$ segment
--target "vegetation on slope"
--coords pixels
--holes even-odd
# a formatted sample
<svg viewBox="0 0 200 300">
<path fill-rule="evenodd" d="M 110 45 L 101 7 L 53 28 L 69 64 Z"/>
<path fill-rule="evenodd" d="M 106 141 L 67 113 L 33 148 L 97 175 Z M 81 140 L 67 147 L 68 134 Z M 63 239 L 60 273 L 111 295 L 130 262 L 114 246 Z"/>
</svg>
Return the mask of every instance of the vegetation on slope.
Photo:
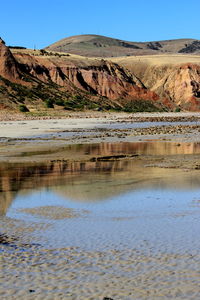
<svg viewBox="0 0 200 300">
<path fill-rule="evenodd" d="M 136 100 L 125 103 L 127 104 L 122 104 L 124 99 L 120 99 L 116 102 L 112 102 L 108 99 L 104 97 L 93 97 L 89 94 L 78 90 L 76 95 L 65 91 L 60 91 L 57 85 L 52 83 L 46 84 L 39 82 L 34 82 L 34 86 L 26 86 L 16 83 L 14 83 L 0 76 L 0 104 L 19 111 L 24 112 L 29 112 L 30 108 L 34 107 L 36 105 L 41 110 L 55 109 L 55 107 L 59 107 L 63 110 L 71 110 L 75 111 L 86 110 L 96 110 L 100 111 L 102 110 L 107 111 L 111 110 L 131 112 L 148 111 L 158 111 L 162 110 L 150 101 Z"/>
</svg>

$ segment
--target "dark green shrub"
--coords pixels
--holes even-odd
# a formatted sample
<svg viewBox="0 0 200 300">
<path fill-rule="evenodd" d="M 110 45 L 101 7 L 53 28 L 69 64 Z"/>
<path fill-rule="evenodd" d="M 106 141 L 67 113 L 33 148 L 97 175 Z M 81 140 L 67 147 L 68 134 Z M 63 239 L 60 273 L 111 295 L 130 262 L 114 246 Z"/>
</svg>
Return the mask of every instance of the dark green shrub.
<svg viewBox="0 0 200 300">
<path fill-rule="evenodd" d="M 146 100 L 134 100 L 129 102 L 124 106 L 123 110 L 126 112 L 157 112 L 162 110 L 155 106 L 155 104 L 150 101 Z"/>
<path fill-rule="evenodd" d="M 18 106 L 20 107 L 19 108 L 20 112 L 29 112 L 28 107 L 27 109 L 26 105 L 22 104 Z"/>
<path fill-rule="evenodd" d="M 57 99 L 54 101 L 56 105 L 62 106 L 66 105 L 65 104 L 64 100 L 60 98 L 61 99 Z"/>
<path fill-rule="evenodd" d="M 45 104 L 47 108 L 54 108 L 54 104 L 52 99 L 49 99 L 45 101 Z"/>
<path fill-rule="evenodd" d="M 40 55 L 47 55 L 48 53 L 46 50 L 42 49 L 40 51 Z"/>
<path fill-rule="evenodd" d="M 70 110 L 77 110 L 92 109 L 96 109 L 100 106 L 96 103 L 95 103 L 89 99 L 83 96 L 78 95 L 74 95 L 76 96 L 73 96 L 65 102 L 65 109 Z"/>
<path fill-rule="evenodd" d="M 181 108 L 180 107 L 176 107 L 175 112 L 180 112 L 181 110 Z"/>
</svg>

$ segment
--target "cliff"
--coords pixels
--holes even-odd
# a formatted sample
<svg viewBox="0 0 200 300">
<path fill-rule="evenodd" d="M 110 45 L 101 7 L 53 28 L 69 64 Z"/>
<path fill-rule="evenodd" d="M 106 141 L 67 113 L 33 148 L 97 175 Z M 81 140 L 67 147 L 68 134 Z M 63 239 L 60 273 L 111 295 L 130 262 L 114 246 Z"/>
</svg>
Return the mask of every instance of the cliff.
<svg viewBox="0 0 200 300">
<path fill-rule="evenodd" d="M 173 68 L 168 68 L 168 70 L 161 72 L 160 68 L 160 74 L 164 74 L 157 77 L 159 78 L 153 83 L 149 84 L 148 76 L 148 72 L 145 74 L 144 81 L 149 88 L 157 93 L 162 97 L 169 98 L 170 102 L 186 110 L 191 110 L 195 111 L 200 109 L 200 65 L 187 63 L 188 64 L 178 65 Z M 158 73 L 158 71 L 154 73 Z"/>
<path fill-rule="evenodd" d="M 44 52 L 23 52 L 17 51 L 12 54 L 8 48 L 1 42 L 2 53 L 1 60 L 1 65 L 3 66 L 0 70 L 2 93 L 5 97 L 6 91 L 11 103 L 13 98 L 17 102 L 30 104 L 28 103 L 35 101 L 44 101 L 49 98 L 53 103 L 63 102 L 69 109 L 71 104 L 76 107 L 76 102 L 84 98 L 84 104 L 90 103 L 91 108 L 99 107 L 103 106 L 123 109 L 124 105 L 131 101 L 145 101 L 156 102 L 156 106 L 160 107 L 158 94 L 145 88 L 141 81 L 132 73 L 112 62 L 103 60 L 91 59 L 87 59 L 83 57 L 75 56 L 65 56 Z M 9 101 L 0 102 L 7 105 Z"/>
<path fill-rule="evenodd" d="M 171 110 L 180 109 L 194 111 L 200 111 L 200 60 L 198 56 L 177 55 L 179 56 L 167 55 L 151 56 L 114 58 L 106 60 L 52 52 L 21 49 L 10 50 L 1 39 L 0 41 L 0 108 L 19 109 L 19 105 L 25 104 L 31 111 L 44 110 L 48 108 L 54 108 L 58 106 L 62 109 L 115 109 L 129 111 L 134 111 Z"/>
<path fill-rule="evenodd" d="M 178 107 L 181 109 L 192 111 L 200 111 L 200 57 L 184 56 L 158 56 L 142 58 L 142 57 L 122 59 L 112 59 L 122 66 L 128 68 L 130 72 L 134 73 L 140 80 L 148 90 L 155 92 L 164 102 L 172 110 Z"/>
<path fill-rule="evenodd" d="M 13 81 L 20 78 L 20 75 L 18 65 L 16 61 L 8 47 L 6 47 L 5 43 L 0 37 L 0 75 L 3 77 Z"/>
<path fill-rule="evenodd" d="M 102 96 L 112 100 L 121 99 L 137 99 L 154 100 L 158 99 L 156 94 L 147 90 L 139 79 L 133 74 L 124 68 L 121 67 L 116 64 L 109 61 L 99 60 L 87 60 L 84 58 L 80 58 L 76 60 L 72 58 L 62 58 L 53 57 L 49 58 L 37 57 L 37 58 L 24 55 L 16 55 L 16 58 L 27 72 L 36 78 L 46 83 L 50 81 L 68 89 L 73 91 L 73 87 L 80 88 L 79 89 L 92 94 Z"/>
</svg>

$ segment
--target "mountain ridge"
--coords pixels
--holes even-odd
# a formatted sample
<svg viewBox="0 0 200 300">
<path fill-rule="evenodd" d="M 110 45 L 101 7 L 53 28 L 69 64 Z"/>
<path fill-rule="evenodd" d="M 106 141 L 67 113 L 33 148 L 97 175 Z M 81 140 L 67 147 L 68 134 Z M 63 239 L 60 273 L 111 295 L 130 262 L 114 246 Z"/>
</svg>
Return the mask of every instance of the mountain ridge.
<svg viewBox="0 0 200 300">
<path fill-rule="evenodd" d="M 44 48 L 45 50 L 52 51 L 82 55 L 88 57 L 117 57 L 121 56 L 142 55 L 151 55 L 163 53 L 187 53 L 200 54 L 200 41 L 196 39 L 186 38 L 188 39 L 176 39 L 156 41 L 138 42 L 127 41 L 99 35 L 91 34 L 86 34 L 84 35 L 76 35 L 64 38 Z"/>
</svg>

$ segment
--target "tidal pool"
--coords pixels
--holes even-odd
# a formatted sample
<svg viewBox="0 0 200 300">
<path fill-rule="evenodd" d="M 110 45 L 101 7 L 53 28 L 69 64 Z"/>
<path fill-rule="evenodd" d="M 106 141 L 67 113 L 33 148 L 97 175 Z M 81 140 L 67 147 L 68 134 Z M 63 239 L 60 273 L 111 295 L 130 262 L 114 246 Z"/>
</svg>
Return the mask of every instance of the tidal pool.
<svg viewBox="0 0 200 300">
<path fill-rule="evenodd" d="M 16 164 L 0 163 L 0 247 L 1 275 L 0 298 L 5 299 L 97 299 L 102 300 L 107 297 L 116 300 L 149 299 L 199 299 L 200 237 L 200 183 L 199 170 L 194 170 L 147 167 L 141 162 L 140 155 L 182 155 L 199 154 L 199 144 L 185 143 L 181 144 L 165 142 L 147 142 L 145 143 L 115 143 L 71 146 L 66 149 L 68 155 L 76 157 L 83 154 L 90 157 L 104 157 L 104 160 L 90 160 L 82 162 L 57 161 Z M 137 156 L 116 160 L 116 155 L 123 154 L 128 155 L 137 154 Z"/>
<path fill-rule="evenodd" d="M 50 248 L 55 246 L 59 247 L 72 246 L 81 247 L 88 250 L 123 249 L 127 247 L 136 249 L 171 252 L 177 251 L 182 252 L 189 251 L 196 252 L 200 246 L 198 235 L 200 227 L 200 184 L 199 171 L 145 167 L 136 159 L 110 160 L 110 156 L 122 153 L 144 155 L 153 155 L 196 154 L 200 152 L 200 144 L 186 143 L 181 144 L 166 142 L 144 142 L 142 143 L 107 143 L 88 145 L 69 146 L 68 150 L 88 155 L 108 157 L 108 161 L 98 161 L 72 162 L 52 161 L 48 163 L 28 164 L 1 164 L 0 220 L 3 230 L 2 234 L 18 235 L 14 227 L 8 226 L 13 219 L 16 224 L 20 221 L 32 228 L 33 233 L 22 231 L 19 236 L 23 241 L 27 239 Z"/>
</svg>

